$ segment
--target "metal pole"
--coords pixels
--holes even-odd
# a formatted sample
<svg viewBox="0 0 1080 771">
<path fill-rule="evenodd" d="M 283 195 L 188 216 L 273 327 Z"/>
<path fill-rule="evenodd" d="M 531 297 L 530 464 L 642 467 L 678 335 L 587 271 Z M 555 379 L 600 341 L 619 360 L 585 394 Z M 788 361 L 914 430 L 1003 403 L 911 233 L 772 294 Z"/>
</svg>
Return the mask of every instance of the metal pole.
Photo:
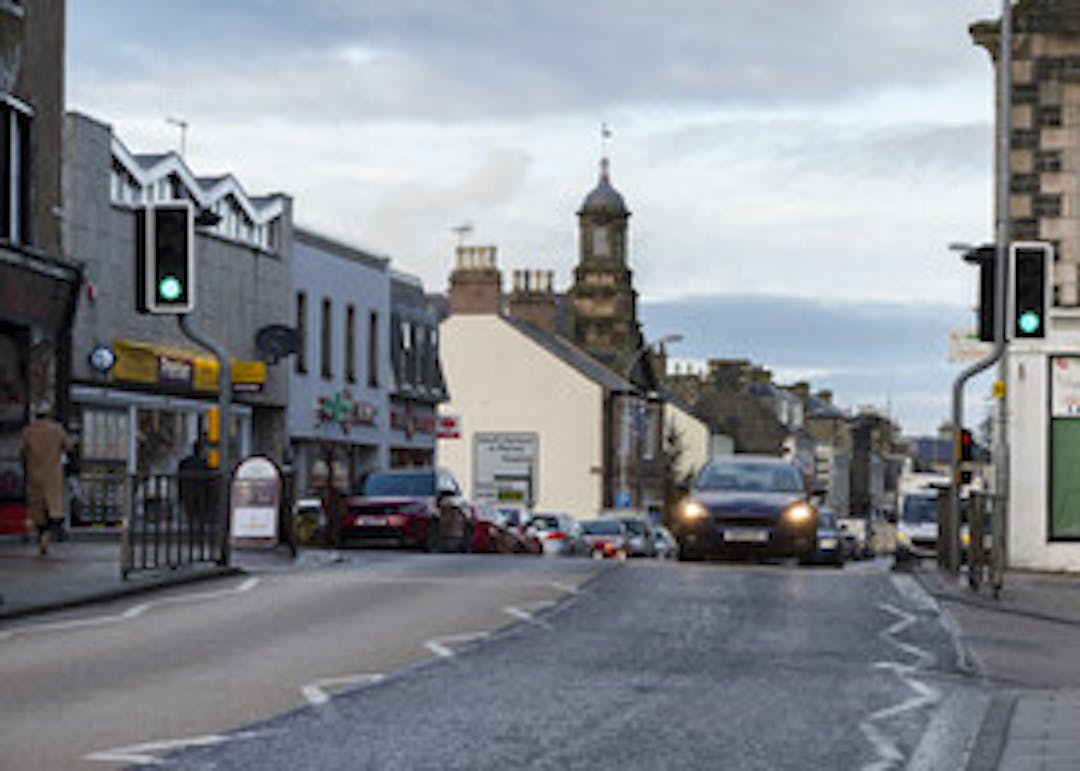
<svg viewBox="0 0 1080 771">
<path fill-rule="evenodd" d="M 959 571 L 960 545 L 960 502 L 958 449 L 963 422 L 963 391 L 966 381 L 998 362 L 998 378 L 1004 383 L 1007 372 L 1006 340 L 1006 311 L 1008 256 L 1010 235 L 1009 190 L 1011 135 L 1012 47 L 1012 25 L 1011 0 L 1003 0 L 998 60 L 999 72 L 996 233 L 996 256 L 994 289 L 995 333 L 994 347 L 990 355 L 976 362 L 958 376 L 954 384 L 952 418 L 953 444 L 949 514 L 945 529 L 947 560 L 947 570 L 955 576 Z M 997 522 L 999 512 L 1003 518 L 1008 483 L 1006 417 L 1006 401 L 1003 394 L 995 394 L 998 398 L 992 444 L 995 473 L 995 527 L 1005 525 Z M 1004 530 L 994 529 L 995 558 L 1000 550 L 997 545 L 1004 540 Z"/>
<path fill-rule="evenodd" d="M 228 567 L 230 560 L 230 509 L 229 504 L 231 473 L 230 443 L 231 437 L 231 393 L 232 389 L 231 362 L 228 352 L 222 345 L 192 327 L 187 314 L 177 316 L 181 331 L 191 340 L 209 350 L 215 355 L 219 365 L 219 383 L 218 406 L 221 424 L 220 458 L 221 480 L 221 493 L 219 497 L 221 504 L 221 564 Z"/>
</svg>

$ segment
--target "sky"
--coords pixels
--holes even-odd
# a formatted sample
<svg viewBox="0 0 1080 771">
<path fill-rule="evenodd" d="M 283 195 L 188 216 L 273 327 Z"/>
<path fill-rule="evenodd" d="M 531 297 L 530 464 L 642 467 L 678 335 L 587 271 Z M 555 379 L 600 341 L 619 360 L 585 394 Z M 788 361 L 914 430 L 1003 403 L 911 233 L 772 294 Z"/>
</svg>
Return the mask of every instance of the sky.
<svg viewBox="0 0 1080 771">
<path fill-rule="evenodd" d="M 67 106 L 110 124 L 128 148 L 139 153 L 179 149 L 180 131 L 168 118 L 187 121 L 186 161 L 201 176 L 231 171 L 252 195 L 281 191 L 293 196 L 296 222 L 392 259 L 395 267 L 419 276 L 429 291 L 445 290 L 459 225 L 470 225 L 469 243 L 496 245 L 504 277 L 517 268 L 553 269 L 558 290 L 568 289 L 577 259 L 577 209 L 597 180 L 599 157 L 610 156 L 612 181 L 631 209 L 629 254 L 646 339 L 682 333 L 670 354 L 692 362 L 741 355 L 771 369 L 781 383 L 808 378 L 815 389 L 830 388 L 842 406 L 876 405 L 898 419 L 906 433 L 931 433 L 948 414 L 951 383 L 961 366 L 945 361 L 948 331 L 972 326 L 976 276 L 946 245 L 992 239 L 993 75 L 989 56 L 970 41 L 969 23 L 999 15 L 997 0 L 909 0 L 889 5 L 858 0 L 589 0 L 229 0 L 68 0 Z"/>
</svg>

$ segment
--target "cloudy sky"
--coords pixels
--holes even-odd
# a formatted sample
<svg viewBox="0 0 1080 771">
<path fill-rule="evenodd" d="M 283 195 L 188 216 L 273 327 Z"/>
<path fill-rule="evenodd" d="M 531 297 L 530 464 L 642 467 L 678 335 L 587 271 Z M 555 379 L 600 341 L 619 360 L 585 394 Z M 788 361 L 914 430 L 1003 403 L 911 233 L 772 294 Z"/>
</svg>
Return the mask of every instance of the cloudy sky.
<svg viewBox="0 0 1080 771">
<path fill-rule="evenodd" d="M 294 197 L 297 222 L 393 258 L 396 266 L 420 276 L 431 291 L 444 288 L 456 239 L 454 225 L 472 224 L 472 242 L 498 245 L 501 268 L 553 268 L 563 289 L 576 260 L 576 209 L 596 180 L 603 122 L 611 127 L 612 179 L 631 207 L 631 258 L 647 337 L 683 332 L 676 354 L 692 360 L 739 355 L 771 367 L 782 381 L 808 376 L 815 388 L 833 388 L 842 403 L 887 405 L 909 433 L 931 431 L 948 412 L 948 392 L 958 366 L 945 363 L 947 331 L 970 323 L 975 276 L 945 249 L 948 242 L 988 240 L 992 233 L 992 70 L 987 54 L 970 43 L 968 23 L 998 15 L 998 0 L 874 2 L 863 0 L 589 0 L 229 0 L 68 0 L 68 105 L 108 123 L 135 153 L 178 148 L 179 132 L 166 117 L 188 121 L 187 160 L 199 175 L 232 171 L 252 194 L 283 190 Z"/>
</svg>

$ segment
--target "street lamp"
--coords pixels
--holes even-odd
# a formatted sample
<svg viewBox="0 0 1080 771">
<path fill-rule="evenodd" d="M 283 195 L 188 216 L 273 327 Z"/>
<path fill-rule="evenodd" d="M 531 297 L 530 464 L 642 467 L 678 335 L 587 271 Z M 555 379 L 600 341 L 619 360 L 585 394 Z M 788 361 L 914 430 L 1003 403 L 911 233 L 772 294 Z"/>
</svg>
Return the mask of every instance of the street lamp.
<svg viewBox="0 0 1080 771">
<path fill-rule="evenodd" d="M 628 424 L 626 406 L 627 402 L 623 401 L 623 408 L 620 412 L 619 484 L 615 499 L 615 508 L 629 508 L 634 501 L 631 492 L 628 488 L 627 469 L 630 456 L 630 433 Z M 635 367 L 645 354 L 657 347 L 670 343 L 680 342 L 683 338 L 682 334 L 672 333 L 661 337 L 651 342 L 647 341 L 641 345 L 625 369 L 624 378 L 634 386 L 631 376 Z M 640 476 L 641 456 L 641 441 L 635 430 L 634 445 L 635 468 Z M 624 400 L 637 390 L 635 386 L 624 396 Z M 640 490 L 640 479 L 638 479 L 637 489 Z M 635 409 L 639 409 L 639 405 L 635 405 Z"/>
<path fill-rule="evenodd" d="M 626 369 L 624 374 L 624 378 L 629 380 L 635 367 L 641 358 L 649 351 L 656 347 L 671 343 L 681 342 L 683 339 L 683 335 L 678 333 L 671 333 L 651 342 L 645 342 L 636 352 Z"/>
</svg>

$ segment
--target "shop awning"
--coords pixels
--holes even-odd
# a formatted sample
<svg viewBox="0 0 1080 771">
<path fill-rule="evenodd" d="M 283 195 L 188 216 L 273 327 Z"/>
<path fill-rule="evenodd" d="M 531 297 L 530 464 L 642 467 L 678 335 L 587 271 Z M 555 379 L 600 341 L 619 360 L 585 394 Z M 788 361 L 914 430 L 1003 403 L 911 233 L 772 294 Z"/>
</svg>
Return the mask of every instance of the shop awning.
<svg viewBox="0 0 1080 771">
<path fill-rule="evenodd" d="M 122 339 L 113 341 L 113 351 L 117 358 L 110 374 L 115 381 L 155 386 L 174 391 L 190 391 L 206 393 L 217 393 L 219 385 L 220 369 L 216 359 L 206 354 L 164 344 Z M 265 362 L 231 359 L 233 390 L 240 392 L 260 392 L 267 381 L 267 368 Z"/>
</svg>

